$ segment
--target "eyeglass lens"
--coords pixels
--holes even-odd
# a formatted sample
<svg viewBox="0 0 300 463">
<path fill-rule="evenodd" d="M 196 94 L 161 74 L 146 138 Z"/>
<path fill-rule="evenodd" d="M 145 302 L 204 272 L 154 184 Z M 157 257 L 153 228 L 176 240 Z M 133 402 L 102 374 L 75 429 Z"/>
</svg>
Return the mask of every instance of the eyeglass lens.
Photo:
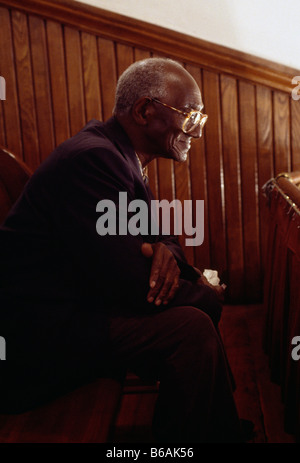
<svg viewBox="0 0 300 463">
<path fill-rule="evenodd" d="M 207 119 L 207 117 L 203 116 L 201 113 L 197 112 L 194 113 L 193 112 L 185 122 L 183 128 L 185 132 L 190 132 L 198 126 L 200 125 L 202 129 Z"/>
</svg>

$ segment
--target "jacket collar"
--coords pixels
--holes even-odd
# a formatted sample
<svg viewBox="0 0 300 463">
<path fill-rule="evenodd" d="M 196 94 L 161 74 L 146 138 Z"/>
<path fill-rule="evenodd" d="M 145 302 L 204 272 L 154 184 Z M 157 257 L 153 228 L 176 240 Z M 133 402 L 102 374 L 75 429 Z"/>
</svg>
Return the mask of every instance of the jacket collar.
<svg viewBox="0 0 300 463">
<path fill-rule="evenodd" d="M 104 123 L 104 129 L 107 136 L 112 142 L 127 161 L 132 169 L 136 172 L 139 177 L 142 177 L 140 165 L 135 151 L 131 142 L 126 132 L 116 118 L 113 116 Z"/>
</svg>

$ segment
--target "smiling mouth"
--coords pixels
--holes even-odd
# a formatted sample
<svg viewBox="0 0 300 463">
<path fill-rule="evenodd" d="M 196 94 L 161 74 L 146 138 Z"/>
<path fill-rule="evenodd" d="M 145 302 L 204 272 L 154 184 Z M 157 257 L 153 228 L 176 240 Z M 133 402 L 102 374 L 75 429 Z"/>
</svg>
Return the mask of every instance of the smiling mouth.
<svg viewBox="0 0 300 463">
<path fill-rule="evenodd" d="M 180 142 L 184 145 L 184 151 L 189 151 L 191 147 L 191 139 L 187 140 L 189 141 L 184 141 Z"/>
</svg>

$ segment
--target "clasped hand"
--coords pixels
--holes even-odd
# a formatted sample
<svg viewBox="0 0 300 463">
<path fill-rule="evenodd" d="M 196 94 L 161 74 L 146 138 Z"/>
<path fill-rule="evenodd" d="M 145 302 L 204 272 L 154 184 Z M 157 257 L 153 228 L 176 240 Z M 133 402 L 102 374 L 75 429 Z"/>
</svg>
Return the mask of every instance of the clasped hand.
<svg viewBox="0 0 300 463">
<path fill-rule="evenodd" d="M 173 298 L 179 286 L 179 282 L 180 270 L 174 257 L 173 253 L 169 250 L 165 244 L 159 242 L 154 244 L 146 243 L 143 244 L 141 249 L 144 256 L 152 259 L 152 263 L 149 282 L 150 289 L 147 295 L 147 299 L 149 303 L 155 302 L 153 303 L 158 306 L 162 304 L 165 305 Z"/>
<path fill-rule="evenodd" d="M 152 263 L 149 282 L 150 289 L 147 295 L 147 299 L 149 303 L 153 302 L 157 306 L 168 304 L 174 297 L 179 287 L 180 270 L 173 254 L 164 243 L 159 242 L 154 244 L 147 243 L 143 243 L 141 250 L 144 256 L 148 258 L 152 258 Z M 199 285 L 204 285 L 208 286 L 215 291 L 221 303 L 224 301 L 224 290 L 223 285 L 211 285 L 201 272 L 196 267 L 195 269 L 199 276 L 197 283 Z"/>
</svg>

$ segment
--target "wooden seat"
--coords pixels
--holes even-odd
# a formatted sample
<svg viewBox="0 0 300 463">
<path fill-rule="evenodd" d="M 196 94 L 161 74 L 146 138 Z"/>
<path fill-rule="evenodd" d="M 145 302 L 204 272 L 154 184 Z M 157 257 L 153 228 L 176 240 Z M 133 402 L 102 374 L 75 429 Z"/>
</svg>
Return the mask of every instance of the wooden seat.
<svg viewBox="0 0 300 463">
<path fill-rule="evenodd" d="M 84 385 L 45 405 L 25 413 L 14 415 L 0 414 L 0 443 L 71 443 L 89 443 L 93 442 L 102 443 L 107 442 L 117 414 L 122 393 L 122 380 L 111 378 L 100 378 L 89 384 Z M 24 163 L 6 149 L 0 147 L 0 224 L 2 223 L 12 206 L 18 198 L 31 175 L 30 171 Z"/>
<path fill-rule="evenodd" d="M 118 412 L 122 389 L 120 381 L 109 378 L 101 378 L 66 394 L 45 405 L 33 410 L 17 415 L 0 415 L 0 443 L 104 443 L 109 440 Z"/>
<path fill-rule="evenodd" d="M 269 222 L 268 249 L 265 272 L 265 311 L 266 317 L 265 322 L 264 345 L 269 360 L 271 379 L 281 387 L 282 399 L 284 406 L 285 431 L 295 435 L 297 442 L 300 442 L 300 402 L 299 398 L 300 382 L 300 362 L 293 358 L 293 349 L 298 343 L 292 344 L 300 334 L 300 295 L 299 290 L 300 268 L 300 180 L 300 172 L 280 173 L 275 179 L 271 179 L 266 186 L 266 190 L 270 209 Z"/>
</svg>

